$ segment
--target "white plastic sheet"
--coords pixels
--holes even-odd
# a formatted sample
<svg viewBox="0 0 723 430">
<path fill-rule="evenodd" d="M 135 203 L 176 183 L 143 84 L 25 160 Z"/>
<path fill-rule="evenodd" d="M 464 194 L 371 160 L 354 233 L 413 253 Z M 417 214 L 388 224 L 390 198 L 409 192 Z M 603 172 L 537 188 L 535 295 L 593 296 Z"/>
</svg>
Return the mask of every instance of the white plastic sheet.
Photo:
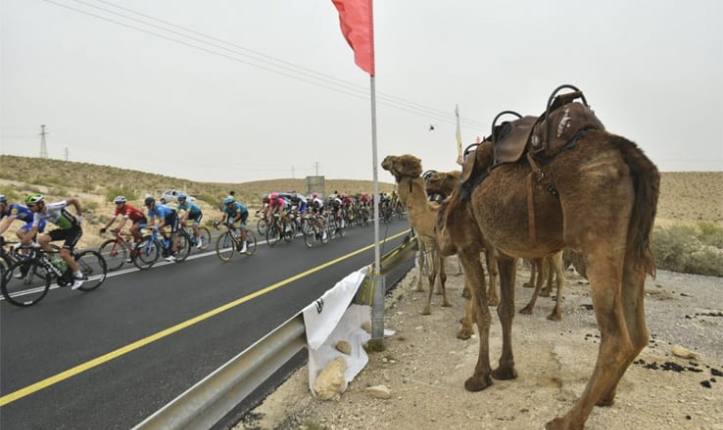
<svg viewBox="0 0 723 430">
<path fill-rule="evenodd" d="M 309 357 L 308 361 L 309 377 L 309 386 L 313 394 L 313 386 L 317 376 L 324 369 L 327 364 L 339 356 L 343 356 L 347 364 L 345 378 L 349 383 L 368 364 L 368 357 L 362 345 L 366 343 L 371 337 L 361 326 L 366 321 L 371 321 L 371 306 L 353 305 L 349 306 L 368 271 L 367 267 L 358 271 L 352 273 L 340 281 L 331 289 L 326 291 L 320 299 L 305 308 L 303 312 L 307 337 Z M 346 340 L 351 346 L 351 354 L 347 355 L 336 350 L 335 345 L 339 340 Z M 385 330 L 385 335 L 392 335 L 393 331 Z"/>
</svg>

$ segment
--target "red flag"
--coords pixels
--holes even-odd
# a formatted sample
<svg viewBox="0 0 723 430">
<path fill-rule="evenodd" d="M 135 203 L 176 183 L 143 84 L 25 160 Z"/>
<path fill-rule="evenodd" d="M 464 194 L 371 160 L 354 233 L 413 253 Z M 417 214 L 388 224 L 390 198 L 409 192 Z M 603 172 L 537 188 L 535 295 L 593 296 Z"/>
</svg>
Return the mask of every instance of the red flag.
<svg viewBox="0 0 723 430">
<path fill-rule="evenodd" d="M 373 76 L 375 75 L 374 45 L 373 16 L 373 0 L 332 0 L 339 13 L 341 30 L 345 38 L 355 53 L 355 63 L 363 70 Z"/>
</svg>

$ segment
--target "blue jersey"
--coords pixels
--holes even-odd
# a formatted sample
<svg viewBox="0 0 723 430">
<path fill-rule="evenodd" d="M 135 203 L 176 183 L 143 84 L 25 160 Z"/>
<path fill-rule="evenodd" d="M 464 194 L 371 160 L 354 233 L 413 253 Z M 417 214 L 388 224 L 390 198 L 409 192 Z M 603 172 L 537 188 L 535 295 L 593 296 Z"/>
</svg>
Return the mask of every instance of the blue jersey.
<svg viewBox="0 0 723 430">
<path fill-rule="evenodd" d="M 228 216 L 230 218 L 236 218 L 239 214 L 242 216 L 248 213 L 247 207 L 242 203 L 238 202 L 234 202 L 234 203 L 230 208 L 227 204 L 224 211 Z"/>
<path fill-rule="evenodd" d="M 172 223 L 176 217 L 176 210 L 162 204 L 156 204 L 154 208 L 148 210 L 148 216 L 150 220 L 157 218 L 162 219 L 168 223 Z"/>
<path fill-rule="evenodd" d="M 7 208 L 5 212 L 0 213 L 0 219 L 7 217 L 13 216 L 17 219 L 22 221 L 28 223 L 33 221 L 34 216 L 31 210 L 27 207 L 23 205 L 17 204 L 10 204 Z"/>
<path fill-rule="evenodd" d="M 188 212 L 190 216 L 194 216 L 198 215 L 202 213 L 202 211 L 200 207 L 194 203 L 188 201 L 188 200 L 183 203 L 179 203 L 177 210 L 179 211 L 183 210 Z"/>
</svg>

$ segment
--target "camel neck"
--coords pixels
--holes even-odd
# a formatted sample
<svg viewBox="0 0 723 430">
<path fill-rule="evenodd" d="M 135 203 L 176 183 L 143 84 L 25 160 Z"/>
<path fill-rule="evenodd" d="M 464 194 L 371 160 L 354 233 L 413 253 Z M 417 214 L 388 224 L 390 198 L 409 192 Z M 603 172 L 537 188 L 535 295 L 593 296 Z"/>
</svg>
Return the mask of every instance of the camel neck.
<svg viewBox="0 0 723 430">
<path fill-rule="evenodd" d="M 398 188 L 399 197 L 403 204 L 409 209 L 420 208 L 418 207 L 426 206 L 427 196 L 424 187 L 423 179 L 419 177 L 415 178 L 404 177 L 399 181 Z"/>
</svg>

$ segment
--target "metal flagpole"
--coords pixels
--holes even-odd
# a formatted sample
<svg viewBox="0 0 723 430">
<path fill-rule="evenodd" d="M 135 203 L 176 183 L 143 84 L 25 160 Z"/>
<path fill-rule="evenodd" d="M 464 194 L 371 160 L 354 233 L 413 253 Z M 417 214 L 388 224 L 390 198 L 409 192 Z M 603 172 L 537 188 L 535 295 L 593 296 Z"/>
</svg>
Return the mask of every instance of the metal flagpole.
<svg viewBox="0 0 723 430">
<path fill-rule="evenodd" d="M 372 278 L 374 289 L 374 297 L 372 313 L 372 339 L 369 343 L 370 348 L 376 350 L 380 350 L 384 348 L 383 343 L 384 321 L 384 302 L 385 290 L 384 279 L 381 273 L 380 252 L 379 199 L 378 168 L 377 139 L 376 114 L 375 77 L 371 74 L 370 79 L 371 103 L 372 141 L 373 183 L 373 194 L 375 212 L 374 217 L 374 258 L 374 271 Z"/>
</svg>

